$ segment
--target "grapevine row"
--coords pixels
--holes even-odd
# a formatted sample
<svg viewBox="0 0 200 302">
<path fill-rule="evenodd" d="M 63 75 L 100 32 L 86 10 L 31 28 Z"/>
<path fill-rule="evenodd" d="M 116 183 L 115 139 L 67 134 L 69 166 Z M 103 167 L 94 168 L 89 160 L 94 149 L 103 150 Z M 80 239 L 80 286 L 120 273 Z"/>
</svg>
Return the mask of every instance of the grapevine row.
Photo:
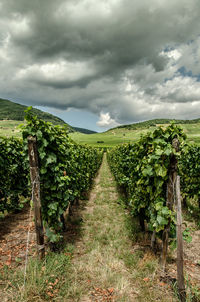
<svg viewBox="0 0 200 302">
<path fill-rule="evenodd" d="M 144 219 L 147 222 L 149 231 L 155 231 L 156 233 L 161 235 L 169 220 L 174 221 L 174 211 L 169 209 L 166 203 L 166 194 L 171 156 L 175 152 L 172 146 L 172 139 L 177 138 L 181 144 L 180 146 L 182 149 L 182 144 L 185 138 L 185 135 L 181 129 L 175 125 L 171 125 L 165 129 L 159 128 L 152 133 L 149 133 L 141 137 L 137 143 L 124 145 L 118 147 L 108 153 L 108 159 L 113 173 L 119 185 L 123 187 L 128 197 L 128 201 L 132 215 L 139 216 L 142 228 L 144 228 Z"/>
<path fill-rule="evenodd" d="M 57 242 L 60 238 L 64 223 L 62 216 L 70 204 L 71 205 L 78 199 L 82 197 L 84 193 L 88 191 L 91 185 L 93 179 L 101 163 L 103 153 L 97 149 L 76 144 L 69 137 L 67 128 L 59 126 L 55 126 L 50 123 L 38 119 L 28 111 L 26 115 L 26 123 L 22 128 L 23 142 L 16 139 L 0 139 L 1 152 L 0 161 L 1 168 L 0 193 L 1 207 L 0 211 L 10 210 L 11 206 L 15 208 L 20 195 L 27 195 L 28 191 L 30 197 L 30 185 L 28 151 L 27 139 L 29 135 L 37 138 L 37 146 L 39 165 L 40 182 L 42 206 L 42 215 L 47 235 L 52 242 Z"/>
<path fill-rule="evenodd" d="M 30 194 L 28 188 L 28 168 L 25 162 L 25 156 L 24 149 L 22 140 L 17 139 L 13 138 L 5 138 L 1 137 L 0 140 L 0 212 L 4 213 L 5 212 L 16 211 L 20 209 L 23 205 L 20 201 L 20 199 L 23 195 L 26 199 Z"/>
<path fill-rule="evenodd" d="M 37 138 L 37 144 L 39 164 L 40 180 L 42 207 L 42 214 L 47 235 L 53 243 L 60 239 L 61 230 L 63 229 L 63 221 L 61 217 L 68 207 L 68 206 L 81 197 L 83 193 L 89 190 L 93 179 L 102 161 L 102 152 L 96 149 L 76 144 L 68 137 L 68 129 L 60 126 L 54 126 L 50 123 L 38 119 L 28 111 L 26 115 L 26 124 L 23 128 L 23 138 L 26 142 L 29 135 Z"/>
<path fill-rule="evenodd" d="M 190 146 L 186 146 L 183 151 L 182 154 L 180 162 L 180 170 L 182 186 L 182 193 L 185 205 L 186 206 L 190 203 L 189 200 L 191 200 L 195 201 L 199 209 L 200 209 L 200 146 L 191 145 Z"/>
</svg>

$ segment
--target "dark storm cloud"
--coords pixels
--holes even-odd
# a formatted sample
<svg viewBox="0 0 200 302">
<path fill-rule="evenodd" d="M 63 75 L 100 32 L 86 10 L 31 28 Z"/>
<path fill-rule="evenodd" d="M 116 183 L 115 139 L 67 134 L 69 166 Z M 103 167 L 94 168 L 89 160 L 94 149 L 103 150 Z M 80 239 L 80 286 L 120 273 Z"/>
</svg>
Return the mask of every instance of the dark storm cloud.
<svg viewBox="0 0 200 302">
<path fill-rule="evenodd" d="M 0 68 L 5 71 L 0 75 L 0 92 L 2 96 L 10 96 L 33 104 L 64 108 L 70 107 L 84 108 L 101 115 L 101 123 L 104 117 L 107 122 L 114 119 L 122 121 L 166 114 L 165 103 L 172 103 L 176 104 L 182 102 L 188 103 L 200 101 L 199 83 L 188 76 L 185 80 L 177 71 L 182 66 L 189 68 L 198 76 L 200 72 L 200 65 L 197 59 L 200 53 L 199 38 L 200 2 L 196 0 L 159 1 L 119 0 L 98 1 L 88 0 L 37 0 L 33 1 L 21 0 L 0 0 Z M 190 94 L 185 89 L 186 84 L 189 88 Z M 101 114 L 108 111 L 110 115 Z"/>
<path fill-rule="evenodd" d="M 177 43 L 185 42 L 185 39 L 193 39 L 198 31 L 198 28 L 195 33 L 194 27 L 199 23 L 199 14 L 200 4 L 196 1 L 192 1 L 191 5 L 194 9 L 190 9 L 187 1 L 178 1 L 179 5 L 173 4 L 169 1 L 164 5 L 160 7 L 159 2 L 153 0 L 150 6 L 148 1 L 143 1 L 143 4 L 138 4 L 138 1 L 119 1 L 119 4 L 111 6 L 112 11 L 107 14 L 103 11 L 99 14 L 93 9 L 95 5 L 94 1 L 53 1 L 49 0 L 37 1 L 14 0 L 10 1 L 5 0 L 2 7 L 9 13 L 11 18 L 16 14 L 14 18 L 19 19 L 25 17 L 27 19 L 30 30 L 28 37 L 20 34 L 13 34 L 12 38 L 14 45 L 30 52 L 35 59 L 41 59 L 48 60 L 52 58 L 61 56 L 73 60 L 77 60 L 94 57 L 100 63 L 107 63 L 114 68 L 123 68 L 141 60 L 147 63 L 153 63 L 158 70 L 163 68 L 163 63 L 158 54 L 167 43 Z M 87 6 L 82 3 L 88 3 L 88 8 L 91 8 L 91 14 L 87 13 Z M 107 72 L 109 68 L 105 68 Z"/>
</svg>

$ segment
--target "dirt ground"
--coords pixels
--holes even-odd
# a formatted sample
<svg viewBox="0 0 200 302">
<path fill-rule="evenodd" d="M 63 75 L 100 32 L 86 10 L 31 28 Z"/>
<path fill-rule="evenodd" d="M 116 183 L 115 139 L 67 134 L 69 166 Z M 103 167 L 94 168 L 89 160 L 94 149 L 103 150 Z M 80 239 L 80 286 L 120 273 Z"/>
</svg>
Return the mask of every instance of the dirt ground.
<svg viewBox="0 0 200 302">
<path fill-rule="evenodd" d="M 28 252 L 29 256 L 34 254 L 36 250 L 36 242 L 35 229 L 33 219 L 33 213 L 29 207 L 25 207 L 22 212 L 15 214 L 10 214 L 0 221 L 0 269 L 5 265 L 14 267 L 19 266 L 24 264 L 26 255 L 27 247 L 27 241 L 29 236 Z"/>
<path fill-rule="evenodd" d="M 5 265 L 14 267 L 19 266 L 24 264 L 27 249 L 28 231 L 29 233 L 29 238 L 28 253 L 29 257 L 36 254 L 36 248 L 35 229 L 33 219 L 33 210 L 30 214 L 30 208 L 26 207 L 21 213 L 13 214 L 8 215 L 6 218 L 0 221 L 0 269 Z M 200 290 L 200 230 L 195 230 L 195 224 L 190 222 L 191 223 L 187 223 L 191 230 L 192 239 L 191 243 L 184 242 L 184 265 L 188 280 L 194 285 L 198 286 Z M 172 277 L 176 278 L 176 268 L 175 264 L 176 258 L 176 252 L 173 253 L 172 263 L 168 263 L 168 271 Z M 93 199 L 95 198 L 95 194 L 93 193 L 90 198 Z M 91 211 L 94 209 L 88 208 L 88 212 L 90 209 Z M 98 179 L 96 181 L 98 184 Z"/>
<path fill-rule="evenodd" d="M 194 222 L 185 222 L 187 223 L 187 227 L 189 227 L 191 236 L 192 236 L 192 242 L 188 243 L 184 240 L 184 267 L 186 275 L 186 279 L 190 281 L 190 283 L 200 289 L 200 230 L 197 230 L 197 229 Z M 176 276 L 176 268 L 175 264 L 176 258 L 176 251 L 175 253 L 174 251 L 173 256 L 174 263 L 170 265 L 168 265 L 170 273 Z"/>
</svg>

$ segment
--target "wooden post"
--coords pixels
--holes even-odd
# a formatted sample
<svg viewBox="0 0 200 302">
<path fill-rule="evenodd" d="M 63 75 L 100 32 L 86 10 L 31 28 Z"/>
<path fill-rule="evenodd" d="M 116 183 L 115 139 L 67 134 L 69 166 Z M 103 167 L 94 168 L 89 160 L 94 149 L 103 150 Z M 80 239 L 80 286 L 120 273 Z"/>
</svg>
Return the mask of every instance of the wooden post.
<svg viewBox="0 0 200 302">
<path fill-rule="evenodd" d="M 151 237 L 151 248 L 155 253 L 156 236 L 156 231 L 154 230 Z"/>
<path fill-rule="evenodd" d="M 182 216 L 181 203 L 180 184 L 180 176 L 177 176 L 176 185 L 176 204 L 177 222 L 176 226 L 177 238 L 177 279 L 178 287 L 180 298 L 181 301 L 184 302 L 186 301 L 186 295 L 184 279 L 183 264 L 183 247 L 182 228 Z"/>
<path fill-rule="evenodd" d="M 38 164 L 38 157 L 37 150 L 36 137 L 30 136 L 28 138 L 28 149 L 30 168 L 30 172 L 32 187 L 32 198 L 34 206 L 35 226 L 36 232 L 37 246 L 37 250 L 39 259 L 43 259 L 45 255 L 44 236 L 43 224 L 42 219 L 41 209 L 40 190 L 40 182 Z"/>
<path fill-rule="evenodd" d="M 175 198 L 175 188 L 177 172 L 177 159 L 174 153 L 173 155 L 172 153 L 170 161 L 169 174 L 169 178 L 167 186 L 167 200 L 166 204 L 169 209 L 173 211 L 173 207 Z M 166 268 L 166 262 L 168 247 L 168 242 L 170 229 L 171 219 L 169 219 L 168 223 L 165 227 L 162 238 L 162 246 L 161 263 L 161 267 L 164 272 Z M 177 152 L 179 149 L 179 142 L 177 138 L 173 138 L 172 145 L 175 149 Z"/>
</svg>

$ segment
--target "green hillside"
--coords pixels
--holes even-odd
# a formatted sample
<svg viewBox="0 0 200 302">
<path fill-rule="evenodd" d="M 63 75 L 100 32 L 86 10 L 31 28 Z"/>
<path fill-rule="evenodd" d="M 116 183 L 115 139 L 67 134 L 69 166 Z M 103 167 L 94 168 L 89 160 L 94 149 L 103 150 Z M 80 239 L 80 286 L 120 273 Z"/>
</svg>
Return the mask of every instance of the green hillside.
<svg viewBox="0 0 200 302">
<path fill-rule="evenodd" d="M 169 123 L 173 122 L 176 124 L 181 124 L 179 125 L 186 124 L 193 124 L 200 123 L 200 118 L 197 119 L 189 120 L 167 119 L 155 119 L 142 122 L 135 123 L 131 124 L 123 125 L 113 128 L 109 129 L 108 132 L 111 131 L 118 129 L 125 129 L 129 130 L 145 128 L 154 127 L 158 125 L 171 124 Z"/>
<path fill-rule="evenodd" d="M 75 142 L 83 144 L 88 144 L 92 146 L 105 147 L 113 147 L 120 144 L 125 143 L 134 142 L 138 140 L 142 134 L 144 134 L 150 131 L 154 131 L 156 127 L 161 126 L 165 126 L 169 124 L 171 120 L 167 119 L 158 119 L 156 120 L 143 122 L 135 124 L 127 125 L 122 126 L 111 129 L 103 133 L 99 133 L 93 134 L 88 135 L 80 133 L 71 133 L 70 135 Z M 182 127 L 187 136 L 187 141 L 192 144 L 195 143 L 200 145 L 200 119 L 195 120 L 191 120 L 187 121 L 182 120 L 180 121 L 176 120 L 174 122 Z"/>
<path fill-rule="evenodd" d="M 1 127 L 5 126 L 8 130 L 8 128 L 13 126 L 17 126 L 18 123 L 15 124 L 13 121 L 22 121 L 24 120 L 25 112 L 23 111 L 27 109 L 27 106 L 16 103 L 9 100 L 3 99 L 0 98 L 0 121 L 6 120 L 7 121 L 11 121 L 13 122 L 7 123 L 9 122 L 2 123 L 1 121 L 0 126 Z M 38 118 L 39 118 L 57 125 L 66 125 L 69 127 L 69 131 L 72 132 L 76 131 L 87 134 L 97 133 L 94 131 L 82 128 L 74 127 L 71 126 L 58 117 L 55 116 L 46 112 L 41 111 L 41 110 L 33 108 L 32 110 L 33 114 L 38 116 Z"/>
<path fill-rule="evenodd" d="M 77 132 L 83 133 L 86 134 L 94 134 L 98 132 L 91 130 L 77 127 L 73 127 L 73 129 Z"/>
<path fill-rule="evenodd" d="M 8 100 L 2 99 L 0 99 L 0 120 L 10 120 L 23 121 L 25 113 L 24 112 L 27 108 L 27 106 L 22 105 Z M 62 125 L 66 124 L 63 120 L 53 115 L 42 111 L 38 109 L 33 108 L 32 110 L 33 114 L 38 116 L 38 118 L 42 119 L 49 122 L 54 123 L 52 124 Z M 71 128 L 69 125 L 68 126 Z"/>
<path fill-rule="evenodd" d="M 102 133 L 96 133 L 90 130 L 70 126 L 63 121 L 59 118 L 48 113 L 43 112 L 40 110 L 33 108 L 33 113 L 40 118 L 53 123 L 63 125 L 68 125 L 71 137 L 75 141 L 82 144 L 87 144 L 92 146 L 103 147 L 112 147 L 124 143 L 137 141 L 140 137 L 141 134 L 144 134 L 148 131 L 153 131 L 156 127 L 169 124 L 172 120 L 168 119 L 157 119 L 126 125 L 124 125 L 114 128 Z M 4 99 L 0 99 L 0 135 L 9 136 L 16 136 L 20 137 L 21 135 L 19 128 L 17 126 L 23 122 L 24 118 L 24 111 L 27 107 Z M 188 143 L 195 143 L 200 145 L 200 119 L 195 119 L 191 120 L 173 120 L 173 122 L 180 125 L 184 130 L 188 138 Z"/>
</svg>

